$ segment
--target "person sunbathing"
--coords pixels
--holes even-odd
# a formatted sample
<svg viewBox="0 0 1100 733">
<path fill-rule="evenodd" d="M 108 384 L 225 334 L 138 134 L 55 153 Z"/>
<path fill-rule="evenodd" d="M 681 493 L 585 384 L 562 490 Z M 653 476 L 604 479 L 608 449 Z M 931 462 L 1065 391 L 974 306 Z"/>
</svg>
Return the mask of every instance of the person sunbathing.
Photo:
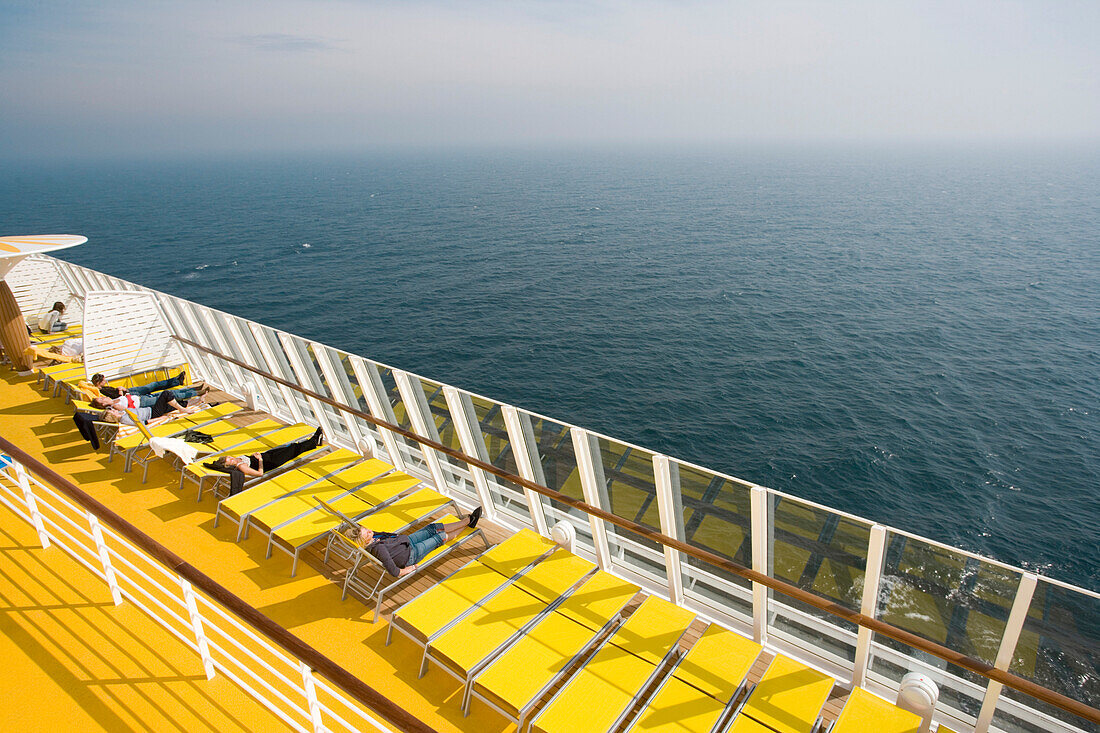
<svg viewBox="0 0 1100 733">
<path fill-rule="evenodd" d="M 146 384 L 128 388 L 111 386 L 103 373 L 95 373 L 90 380 L 92 385 L 104 396 L 115 399 L 127 394 L 136 395 L 147 395 L 176 387 L 180 387 L 184 384 L 185 372 L 181 371 L 176 376 L 166 380 L 159 380 Z M 204 384 L 201 388 L 197 388 L 197 394 L 201 396 L 210 390 Z"/>
<path fill-rule="evenodd" d="M 116 398 L 105 396 L 95 397 L 91 402 L 92 406 L 101 409 L 119 409 L 152 408 L 164 395 L 168 395 L 168 403 L 172 405 L 174 409 L 183 409 L 179 405 L 188 401 L 197 396 L 207 393 L 195 388 L 179 388 L 161 391 L 157 394 L 149 394 L 142 392 L 125 391 Z"/>
<path fill-rule="evenodd" d="M 464 529 L 476 527 L 483 510 L 479 505 L 465 519 L 447 524 L 433 523 L 408 535 L 383 532 L 375 532 L 361 525 L 354 526 L 344 532 L 347 537 L 361 546 L 379 560 L 391 576 L 400 577 L 413 572 L 417 569 L 417 563 L 432 551 L 453 539 Z"/>
<path fill-rule="evenodd" d="M 292 442 L 260 453 L 254 453 L 248 456 L 225 456 L 204 464 L 205 467 L 224 472 L 230 475 L 230 484 L 229 495 L 233 496 L 243 490 L 246 477 L 258 477 L 283 465 L 304 453 L 324 445 L 324 435 L 320 427 L 311 437 Z"/>
<path fill-rule="evenodd" d="M 181 403 L 181 398 L 185 403 L 188 398 L 180 397 L 175 391 L 167 390 L 154 397 L 150 396 L 154 402 L 146 407 L 133 402 L 145 396 L 135 396 L 125 395 L 115 400 L 105 397 L 97 397 L 91 401 L 91 406 L 104 410 L 104 420 L 111 422 L 119 422 L 129 425 L 135 425 L 128 412 L 132 413 L 137 419 L 144 423 L 162 416 L 174 410 L 189 413 L 195 412 L 197 408 L 188 407 Z"/>
</svg>

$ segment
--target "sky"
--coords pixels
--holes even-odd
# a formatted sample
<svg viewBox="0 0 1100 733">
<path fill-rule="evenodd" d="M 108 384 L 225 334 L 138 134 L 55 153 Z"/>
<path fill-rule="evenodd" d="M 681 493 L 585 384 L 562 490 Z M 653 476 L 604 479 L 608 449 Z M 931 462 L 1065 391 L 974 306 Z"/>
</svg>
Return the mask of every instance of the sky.
<svg viewBox="0 0 1100 733">
<path fill-rule="evenodd" d="M 398 0 L 135 1 L 41 2 L 0 0 L 0 157 L 58 157 L 284 151 L 340 151 L 383 147 L 546 146 L 604 144 L 713 144 L 957 142 L 1094 143 L 1100 139 L 1100 4 L 1092 0 L 958 0 L 676 1 Z"/>
</svg>

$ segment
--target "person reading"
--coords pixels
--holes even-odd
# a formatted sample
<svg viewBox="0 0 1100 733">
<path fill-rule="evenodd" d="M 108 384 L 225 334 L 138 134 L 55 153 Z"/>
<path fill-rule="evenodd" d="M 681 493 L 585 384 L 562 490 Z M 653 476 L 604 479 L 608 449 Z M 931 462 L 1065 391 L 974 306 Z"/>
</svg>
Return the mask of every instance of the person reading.
<svg viewBox="0 0 1100 733">
<path fill-rule="evenodd" d="M 345 536 L 365 549 L 381 562 L 390 576 L 399 577 L 412 573 L 417 569 L 417 563 L 434 550 L 457 536 L 464 528 L 475 528 L 482 513 L 482 509 L 479 505 L 463 520 L 446 524 L 433 523 L 408 535 L 383 532 L 375 532 L 361 525 L 356 525 L 344 531 Z"/>
<path fill-rule="evenodd" d="M 40 333 L 48 333 L 62 331 L 66 328 L 67 324 L 61 321 L 61 317 L 65 310 L 65 304 L 59 301 L 54 303 L 50 311 L 40 317 L 38 325 Z"/>
</svg>

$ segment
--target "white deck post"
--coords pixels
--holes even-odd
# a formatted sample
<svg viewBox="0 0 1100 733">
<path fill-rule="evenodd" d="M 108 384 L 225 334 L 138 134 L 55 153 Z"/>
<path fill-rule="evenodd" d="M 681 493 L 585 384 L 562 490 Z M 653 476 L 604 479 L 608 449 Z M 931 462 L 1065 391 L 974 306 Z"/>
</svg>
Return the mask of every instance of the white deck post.
<svg viewBox="0 0 1100 733">
<path fill-rule="evenodd" d="M 101 527 L 96 516 L 87 510 L 86 515 L 104 572 L 106 581 L 111 591 L 113 601 L 116 606 L 121 605 L 123 601 L 120 588 L 117 581 L 110 558 L 109 550 L 106 545 Z"/>
<path fill-rule="evenodd" d="M 299 665 L 303 681 L 303 688 L 307 701 L 313 726 L 314 733 L 325 733 L 326 729 L 323 722 L 322 714 L 315 687 L 312 670 L 305 662 L 299 661 Z"/>
<path fill-rule="evenodd" d="M 349 359 L 354 373 L 372 414 L 376 419 L 396 424 L 396 419 L 389 405 L 388 398 L 376 366 L 373 363 L 369 364 L 359 357 L 350 355 Z M 408 473 L 404 457 L 401 452 L 399 440 L 404 439 L 385 428 L 378 428 L 390 461 L 397 470 Z"/>
<path fill-rule="evenodd" d="M 604 509 L 600 499 L 601 492 L 592 454 L 590 437 L 587 431 L 573 426 L 570 431 L 573 444 L 585 502 Z M 603 520 L 590 515 L 589 520 L 598 563 L 602 570 L 609 571 L 612 566 L 606 528 Z"/>
<path fill-rule="evenodd" d="M 514 406 L 503 404 L 501 408 L 514 458 L 521 475 L 526 480 L 538 483 L 531 455 L 518 411 Z M 543 496 L 534 491 L 524 488 L 525 495 L 532 520 L 535 527 L 541 536 L 550 537 L 549 529 L 547 525 L 543 503 Z"/>
<path fill-rule="evenodd" d="M 1007 671 L 1012 661 L 1037 585 L 1037 575 L 1025 572 L 1021 576 L 1017 592 L 1009 615 L 995 662 L 994 667 L 1001 671 Z M 985 733 L 989 730 L 1003 685 L 991 679 L 988 684 L 981 708 L 975 726 L 975 733 Z"/>
<path fill-rule="evenodd" d="M 199 653 L 202 660 L 207 679 L 213 679 L 215 675 L 215 669 L 213 659 L 210 653 L 207 639 L 203 627 L 202 618 L 199 613 L 192 586 L 186 579 L 180 577 L 179 582 L 182 588 L 185 604 L 188 612 Z"/>
<path fill-rule="evenodd" d="M 766 575 L 768 571 L 768 493 L 763 487 L 753 486 L 750 493 L 751 522 L 752 566 L 754 571 Z M 754 581 L 752 585 L 753 601 L 753 637 L 755 642 L 765 645 L 767 637 L 768 591 L 767 587 Z"/>
<path fill-rule="evenodd" d="M 876 524 L 871 527 L 870 532 L 861 605 L 861 614 L 871 618 L 875 616 L 885 552 L 886 528 Z M 858 630 L 852 681 L 853 687 L 863 687 L 870 658 L 870 646 L 873 634 L 870 629 L 861 626 Z"/>
<path fill-rule="evenodd" d="M 468 400 L 453 386 L 444 386 L 444 394 L 463 452 L 484 461 L 488 462 L 488 455 L 480 430 L 475 435 L 476 415 L 469 408 Z M 497 511 L 485 472 L 476 466 L 468 466 L 487 521 L 494 522 Z"/>
<path fill-rule="evenodd" d="M 16 479 L 23 493 L 25 503 L 39 538 L 39 541 L 43 549 L 50 547 L 50 537 L 45 527 L 43 519 L 38 509 L 34 494 L 31 488 L 29 478 L 23 465 L 13 460 L 11 464 L 15 473 Z"/>
<path fill-rule="evenodd" d="M 667 456 L 654 454 L 652 458 L 656 487 L 661 529 L 662 533 L 679 540 L 683 541 L 683 521 L 682 512 L 677 509 L 676 493 L 673 480 L 671 462 Z M 670 600 L 679 605 L 683 605 L 683 584 L 680 551 L 664 545 L 665 562 Z"/>
<path fill-rule="evenodd" d="M 411 423 L 413 430 L 422 437 L 439 442 L 439 437 L 433 419 L 430 424 L 424 413 L 428 411 L 419 379 L 403 371 L 394 369 L 392 373 Z M 421 445 L 420 449 L 438 490 L 446 493 L 450 487 L 442 467 L 440 457 L 433 448 Z M 412 383 L 415 378 L 416 384 Z"/>
</svg>

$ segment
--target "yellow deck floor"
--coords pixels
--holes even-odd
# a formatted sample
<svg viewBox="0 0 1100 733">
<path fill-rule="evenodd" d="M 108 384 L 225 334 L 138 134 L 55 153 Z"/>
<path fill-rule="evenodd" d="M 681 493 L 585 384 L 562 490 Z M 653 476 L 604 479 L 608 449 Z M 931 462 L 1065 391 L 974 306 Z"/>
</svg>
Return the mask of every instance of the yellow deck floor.
<svg viewBox="0 0 1100 733">
<path fill-rule="evenodd" d="M 41 549 L 31 528 L 5 508 L 0 515 L 2 558 L 0 585 L 0 610 L 5 632 L 0 642 L 6 662 L 0 670 L 9 702 L 0 706 L 0 730 L 45 730 L 58 727 L 74 730 L 202 730 L 195 720 L 206 719 L 211 730 L 280 730 L 280 724 L 223 678 L 208 682 L 194 653 L 165 634 L 163 644 L 142 612 L 128 604 L 115 608 L 106 587 L 57 548 Z M 390 647 L 385 647 L 386 618 L 372 624 L 372 608 L 353 598 L 340 602 L 341 587 L 305 562 L 291 579 L 289 557 L 279 551 L 265 561 L 266 539 L 258 531 L 237 545 L 232 522 L 213 527 L 214 503 L 209 494 L 197 504 L 193 488 L 178 492 L 178 475 L 166 461 L 153 461 L 147 484 L 140 484 L 140 471 L 124 475 L 120 457 L 107 464 L 105 447 L 97 453 L 76 432 L 70 405 L 44 395 L 32 377 L 19 377 L 6 366 L 0 368 L 0 433 L 63 475 L 219 583 L 439 731 L 500 731 L 515 727 L 484 706 L 475 704 L 469 718 L 461 716 L 459 683 L 435 667 L 418 680 L 419 650 L 398 634 Z"/>
</svg>

